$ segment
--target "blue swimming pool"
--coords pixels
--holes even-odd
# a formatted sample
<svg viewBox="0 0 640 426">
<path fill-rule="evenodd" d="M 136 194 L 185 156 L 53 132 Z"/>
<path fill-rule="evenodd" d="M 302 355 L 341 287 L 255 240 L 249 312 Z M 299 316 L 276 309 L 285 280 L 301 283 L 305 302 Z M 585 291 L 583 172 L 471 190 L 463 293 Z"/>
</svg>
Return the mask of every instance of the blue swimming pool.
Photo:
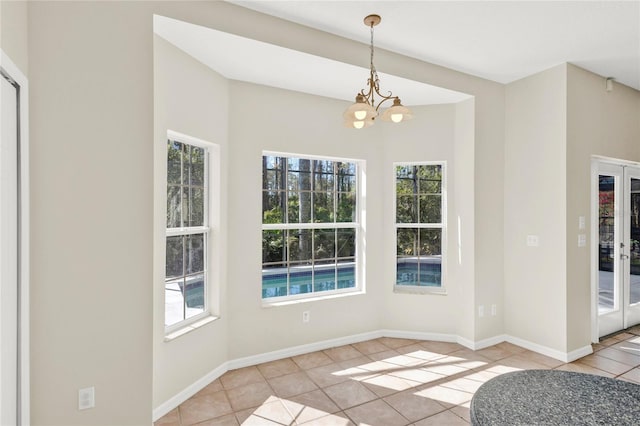
<svg viewBox="0 0 640 426">
<path fill-rule="evenodd" d="M 396 279 L 397 285 L 417 286 L 426 287 L 439 287 L 442 285 L 441 278 L 442 271 L 441 260 L 441 256 L 418 257 L 397 258 Z"/>
<path fill-rule="evenodd" d="M 315 292 L 320 292 L 355 287 L 355 263 L 351 262 L 346 263 L 326 265 L 292 267 L 288 271 L 286 268 L 266 269 L 263 270 L 262 284 L 262 298 L 278 297 Z"/>
<path fill-rule="evenodd" d="M 318 266 L 299 266 L 288 269 L 284 268 L 262 269 L 262 298 L 278 297 L 315 292 L 320 292 L 355 287 L 356 280 L 355 275 L 355 262 L 344 263 Z M 428 287 L 441 287 L 441 259 L 438 255 L 426 258 L 401 258 L 397 260 L 396 279 L 397 285 L 404 285 Z"/>
</svg>

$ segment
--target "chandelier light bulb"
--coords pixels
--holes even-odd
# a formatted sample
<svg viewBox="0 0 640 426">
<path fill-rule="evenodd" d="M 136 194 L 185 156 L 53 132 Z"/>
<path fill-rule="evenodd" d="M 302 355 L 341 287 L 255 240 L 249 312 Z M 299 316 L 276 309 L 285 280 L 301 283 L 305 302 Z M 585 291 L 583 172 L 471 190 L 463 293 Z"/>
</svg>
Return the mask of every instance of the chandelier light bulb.
<svg viewBox="0 0 640 426">
<path fill-rule="evenodd" d="M 398 123 L 402 121 L 403 119 L 403 114 L 399 113 L 395 113 L 397 114 L 391 114 L 391 119 L 394 123 Z"/>
<path fill-rule="evenodd" d="M 354 112 L 354 115 L 357 120 L 364 120 L 367 115 L 367 111 L 365 110 L 359 110 Z"/>
<path fill-rule="evenodd" d="M 353 123 L 353 127 L 357 129 L 360 129 L 364 127 L 365 122 L 361 120 L 359 121 L 354 121 Z M 366 116 L 366 113 L 365 114 Z"/>
<path fill-rule="evenodd" d="M 411 119 L 413 116 L 410 110 L 406 107 L 402 105 L 399 98 L 394 98 L 393 106 L 385 110 L 381 117 L 382 120 L 397 123 Z"/>
</svg>

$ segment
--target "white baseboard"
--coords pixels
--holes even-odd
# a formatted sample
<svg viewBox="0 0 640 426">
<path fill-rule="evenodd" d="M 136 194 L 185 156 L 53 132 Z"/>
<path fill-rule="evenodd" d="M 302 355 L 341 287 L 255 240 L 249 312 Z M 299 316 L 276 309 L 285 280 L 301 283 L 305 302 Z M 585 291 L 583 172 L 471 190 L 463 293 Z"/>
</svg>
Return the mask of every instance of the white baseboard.
<svg viewBox="0 0 640 426">
<path fill-rule="evenodd" d="M 507 335 L 499 335 L 478 341 L 472 341 L 458 336 L 458 343 L 463 345 L 470 349 L 474 350 L 480 350 L 503 342 L 507 341 Z"/>
<path fill-rule="evenodd" d="M 207 385 L 221 376 L 228 371 L 236 369 L 255 365 L 267 362 L 340 346 L 351 344 L 383 337 L 382 331 L 374 331 L 365 333 L 301 345 L 247 357 L 239 358 L 228 361 L 222 364 L 211 371 L 153 410 L 153 421 L 156 421 L 193 396 Z"/>
<path fill-rule="evenodd" d="M 549 348 L 526 340 L 511 336 L 506 336 L 506 341 L 529 350 L 548 356 L 566 363 L 570 362 L 592 353 L 592 349 L 591 345 L 588 345 L 568 353 Z"/>
<path fill-rule="evenodd" d="M 522 339 L 507 335 L 499 335 L 475 342 L 457 335 L 449 334 L 384 329 L 375 331 L 316 342 L 251 356 L 230 360 L 222 364 L 153 410 L 153 421 L 156 421 L 187 400 L 209 384 L 230 370 L 246 367 L 276 360 L 295 356 L 339 346 L 351 344 L 382 337 L 400 338 L 458 343 L 472 350 L 479 350 L 505 341 L 564 362 L 570 362 L 592 353 L 592 347 L 588 345 L 568 353 L 559 351 Z"/>
<path fill-rule="evenodd" d="M 435 333 L 423 332 L 409 331 L 393 330 L 380 330 L 381 336 L 379 337 L 384 337 L 399 338 L 421 340 L 426 340 L 446 342 L 457 342 L 457 336 L 450 334 Z"/>
<path fill-rule="evenodd" d="M 593 349 L 591 345 L 590 344 L 583 347 L 577 349 L 566 354 L 567 355 L 565 360 L 562 361 L 566 362 L 571 362 L 583 357 L 589 355 L 593 353 Z"/>
<path fill-rule="evenodd" d="M 280 359 L 286 358 L 339 346 L 351 344 L 378 338 L 383 336 L 382 331 L 375 331 L 354 335 L 307 344 L 251 356 L 235 359 L 228 362 L 228 369 L 231 370 L 259 364 Z"/>
<path fill-rule="evenodd" d="M 209 384 L 231 369 L 228 366 L 229 362 L 225 362 L 199 379 L 177 394 L 157 407 L 153 411 L 153 423 L 171 411 L 190 398 Z"/>
</svg>

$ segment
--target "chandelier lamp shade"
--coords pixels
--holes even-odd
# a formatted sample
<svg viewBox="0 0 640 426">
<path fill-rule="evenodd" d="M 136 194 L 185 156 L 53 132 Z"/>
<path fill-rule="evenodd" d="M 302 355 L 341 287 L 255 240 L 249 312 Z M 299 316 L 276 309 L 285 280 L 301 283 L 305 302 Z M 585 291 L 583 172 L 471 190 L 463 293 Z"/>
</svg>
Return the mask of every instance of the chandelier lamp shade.
<svg viewBox="0 0 640 426">
<path fill-rule="evenodd" d="M 362 128 L 372 126 L 378 116 L 384 121 L 389 121 L 395 123 L 399 123 L 414 117 L 408 107 L 403 106 L 399 97 L 393 95 L 390 91 L 386 96 L 380 93 L 380 84 L 378 75 L 374 65 L 374 26 L 378 25 L 381 21 L 381 16 L 373 14 L 364 18 L 364 24 L 370 28 L 371 35 L 370 50 L 370 74 L 366 88 L 361 90 L 356 96 L 355 102 L 346 109 L 343 115 L 345 120 L 345 126 L 349 128 L 362 129 Z M 393 101 L 392 105 L 384 110 L 381 115 L 379 110 L 382 105 L 389 101 Z"/>
</svg>

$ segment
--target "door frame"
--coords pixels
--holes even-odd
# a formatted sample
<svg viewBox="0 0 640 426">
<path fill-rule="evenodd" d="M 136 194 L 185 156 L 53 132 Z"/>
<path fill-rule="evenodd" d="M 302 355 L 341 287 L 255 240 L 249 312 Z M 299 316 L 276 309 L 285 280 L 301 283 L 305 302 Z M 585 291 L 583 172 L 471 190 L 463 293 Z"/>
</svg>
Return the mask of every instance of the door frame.
<svg viewBox="0 0 640 426">
<path fill-rule="evenodd" d="M 599 192 L 598 177 L 600 164 L 606 164 L 616 166 L 625 166 L 640 167 L 640 163 L 624 160 L 601 156 L 591 156 L 591 180 L 590 184 L 591 188 L 590 208 L 591 218 L 591 231 L 590 276 L 591 298 L 591 339 L 592 343 L 599 343 L 599 332 L 598 293 L 598 275 L 599 235 L 598 208 Z M 626 220 L 623 213 L 622 221 Z M 626 314 L 623 320 L 626 321 Z M 624 174 L 620 179 L 624 179 Z M 626 204 L 626 194 L 624 202 Z"/>
<path fill-rule="evenodd" d="M 0 50 L 0 71 L 14 81 L 18 87 L 18 114 L 19 118 L 18 137 L 18 195 L 19 199 L 18 212 L 18 233 L 19 257 L 18 278 L 19 282 L 18 295 L 18 307 L 19 311 L 18 320 L 18 347 L 20 355 L 18 359 L 18 387 L 17 398 L 19 409 L 17 413 L 17 425 L 30 425 L 30 317 L 30 279 L 29 268 L 30 215 L 29 196 L 30 192 L 29 171 L 29 136 L 28 113 L 29 91 L 27 78 L 1 48 Z"/>
</svg>

